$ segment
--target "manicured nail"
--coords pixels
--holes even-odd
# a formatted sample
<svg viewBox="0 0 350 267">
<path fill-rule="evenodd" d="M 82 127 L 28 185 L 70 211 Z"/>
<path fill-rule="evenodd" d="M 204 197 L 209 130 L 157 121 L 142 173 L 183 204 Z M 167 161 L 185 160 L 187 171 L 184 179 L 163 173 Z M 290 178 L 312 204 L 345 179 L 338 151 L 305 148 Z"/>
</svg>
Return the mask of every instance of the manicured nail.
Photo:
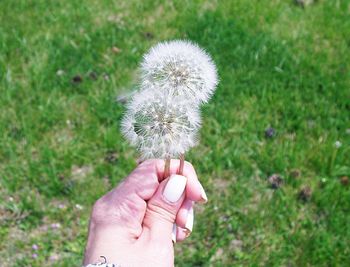
<svg viewBox="0 0 350 267">
<path fill-rule="evenodd" d="M 185 237 L 188 238 L 190 235 L 191 233 L 192 232 L 187 229 L 183 229 L 184 233 L 185 233 Z"/>
<path fill-rule="evenodd" d="M 186 230 L 189 230 L 186 232 L 186 236 L 187 236 L 192 232 L 194 219 L 194 211 L 192 206 L 188 212 L 187 217 L 187 218 L 185 226 Z"/>
<path fill-rule="evenodd" d="M 201 187 L 201 200 L 198 202 L 205 203 L 209 200 L 208 199 L 203 187 Z"/>
<path fill-rule="evenodd" d="M 167 183 L 163 192 L 163 195 L 168 201 L 173 203 L 178 201 L 181 197 L 185 189 L 187 178 L 183 176 L 179 175 L 171 175 L 168 182 Z"/>
<path fill-rule="evenodd" d="M 174 222 L 171 236 L 171 240 L 172 238 L 173 243 L 176 243 L 177 227 L 177 226 Z"/>
</svg>

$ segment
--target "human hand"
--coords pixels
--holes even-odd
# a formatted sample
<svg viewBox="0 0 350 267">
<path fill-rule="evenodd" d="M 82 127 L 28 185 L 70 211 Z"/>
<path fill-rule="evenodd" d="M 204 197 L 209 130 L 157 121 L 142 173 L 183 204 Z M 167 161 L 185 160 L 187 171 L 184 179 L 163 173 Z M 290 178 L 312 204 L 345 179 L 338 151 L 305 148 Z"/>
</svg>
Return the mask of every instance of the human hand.
<svg viewBox="0 0 350 267">
<path fill-rule="evenodd" d="M 105 257 L 108 263 L 116 263 L 123 267 L 128 266 L 174 266 L 174 253 L 173 242 L 184 240 L 192 232 L 193 220 L 193 202 L 206 202 L 207 198 L 202 186 L 198 180 L 193 166 L 185 161 L 183 176 L 176 175 L 179 167 L 179 160 L 171 160 L 170 177 L 163 180 L 165 161 L 156 159 L 143 162 L 124 180 L 118 186 L 98 200 L 93 208 L 90 220 L 88 241 L 85 253 L 84 264 L 96 263 L 101 260 L 101 256 Z"/>
</svg>

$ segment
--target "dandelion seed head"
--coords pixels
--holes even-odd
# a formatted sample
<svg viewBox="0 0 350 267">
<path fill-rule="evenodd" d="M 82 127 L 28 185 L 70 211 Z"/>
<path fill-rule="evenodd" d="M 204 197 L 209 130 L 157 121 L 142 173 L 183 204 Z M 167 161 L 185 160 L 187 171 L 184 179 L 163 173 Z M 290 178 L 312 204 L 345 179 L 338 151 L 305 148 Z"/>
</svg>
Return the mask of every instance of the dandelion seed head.
<svg viewBox="0 0 350 267">
<path fill-rule="evenodd" d="M 169 97 L 168 95 L 156 93 L 152 95 L 145 91 L 135 96 L 129 105 L 122 122 L 122 132 L 132 145 L 136 147 L 141 153 L 143 159 L 150 158 L 157 158 L 176 157 L 185 152 L 196 144 L 196 138 L 200 124 L 200 118 L 198 109 L 181 98 L 175 96 Z"/>
<path fill-rule="evenodd" d="M 198 103 L 207 102 L 213 93 L 218 83 L 217 72 L 215 65 L 209 55 L 202 49 L 195 44 L 188 41 L 183 41 L 178 40 L 168 42 L 160 43 L 151 49 L 144 57 L 141 67 L 142 78 L 141 89 L 148 89 L 153 87 L 158 90 L 169 91 L 176 95 L 191 99 Z"/>
</svg>

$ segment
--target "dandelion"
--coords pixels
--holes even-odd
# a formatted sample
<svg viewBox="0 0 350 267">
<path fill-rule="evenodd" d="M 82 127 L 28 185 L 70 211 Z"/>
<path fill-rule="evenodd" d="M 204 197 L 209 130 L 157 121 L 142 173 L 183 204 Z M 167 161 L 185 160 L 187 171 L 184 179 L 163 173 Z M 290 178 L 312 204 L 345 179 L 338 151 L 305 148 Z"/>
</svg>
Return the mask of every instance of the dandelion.
<svg viewBox="0 0 350 267">
<path fill-rule="evenodd" d="M 127 111 L 122 122 L 122 131 L 127 140 L 140 151 L 142 159 L 153 158 L 162 158 L 166 159 L 175 158 L 181 156 L 196 144 L 198 130 L 200 126 L 200 118 L 198 108 L 191 105 L 185 100 L 177 96 L 168 95 L 158 93 L 150 94 L 146 91 L 135 95 L 133 99 L 129 104 Z"/>
<path fill-rule="evenodd" d="M 218 82 L 216 67 L 209 55 L 203 50 L 191 42 L 179 40 L 157 44 L 145 55 L 141 67 L 141 73 L 140 90 L 133 95 L 122 122 L 122 132 L 132 145 L 136 147 L 141 154 L 141 159 L 154 158 L 161 158 L 165 159 L 164 177 L 168 177 L 171 158 L 180 158 L 179 174 L 182 174 L 184 163 L 184 155 L 189 149 L 197 144 L 197 137 L 200 126 L 200 119 L 199 104 L 208 102 L 214 92 Z"/>
<path fill-rule="evenodd" d="M 79 204 L 75 204 L 75 208 L 79 210 L 82 210 L 83 208 L 83 206 Z"/>
<path fill-rule="evenodd" d="M 335 145 L 335 146 L 337 149 L 341 147 L 342 145 L 342 143 L 341 142 L 337 140 L 334 145 Z"/>
<path fill-rule="evenodd" d="M 141 67 L 142 80 L 141 85 L 141 90 L 148 89 L 162 90 L 166 92 L 170 91 L 176 95 L 189 99 L 197 103 L 206 103 L 212 95 L 218 83 L 217 72 L 215 65 L 209 55 L 202 49 L 195 44 L 188 41 L 182 41 L 178 40 L 156 44 L 144 57 Z"/>
</svg>

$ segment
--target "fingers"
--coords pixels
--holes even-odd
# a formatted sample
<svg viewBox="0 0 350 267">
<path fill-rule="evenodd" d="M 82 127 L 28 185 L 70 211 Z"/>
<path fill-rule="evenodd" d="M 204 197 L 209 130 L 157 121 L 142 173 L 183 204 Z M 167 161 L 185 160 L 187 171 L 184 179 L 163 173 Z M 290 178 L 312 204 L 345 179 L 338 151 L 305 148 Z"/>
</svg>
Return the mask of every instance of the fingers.
<svg viewBox="0 0 350 267">
<path fill-rule="evenodd" d="M 164 238 L 171 241 L 171 237 L 178 242 L 183 240 L 191 234 L 193 226 L 193 206 L 194 202 L 207 202 L 207 197 L 203 188 L 197 177 L 196 173 L 191 163 L 185 162 L 183 170 L 183 176 L 175 175 L 178 171 L 180 164 L 180 160 L 171 160 L 170 169 L 170 178 L 165 180 L 163 179 L 165 160 L 149 160 L 141 163 L 137 169 L 141 166 L 145 165 L 146 169 L 151 165 L 156 166 L 157 180 L 161 182 L 158 189 L 152 198 L 149 199 L 143 223 L 150 234 L 152 238 Z M 181 182 L 177 181 L 169 182 L 177 179 L 184 176 L 187 178 L 185 184 L 185 188 L 175 190 L 183 190 L 183 195 L 174 202 L 173 189 L 166 189 L 172 184 L 180 187 Z M 170 193 L 170 200 L 171 204 L 169 206 L 169 199 L 166 199 L 166 195 Z M 177 225 L 178 226 L 172 227 L 175 220 Z"/>
<path fill-rule="evenodd" d="M 178 226 L 177 225 L 176 234 L 176 242 L 181 242 L 185 240 L 185 239 L 189 237 L 190 233 L 188 233 L 187 229 L 182 228 Z"/>
<path fill-rule="evenodd" d="M 186 238 L 189 237 L 192 232 L 193 228 L 194 217 L 193 204 L 194 206 L 193 201 L 189 200 L 190 199 L 185 199 L 177 214 L 176 219 L 176 227 L 177 225 L 176 232 L 176 240 L 174 240 L 174 242 L 178 242 L 182 241 Z"/>
<path fill-rule="evenodd" d="M 190 232 L 189 234 L 188 230 L 178 226 L 176 225 L 178 224 L 174 223 L 173 226 L 171 237 L 173 243 L 176 243 L 184 241 L 188 236 L 189 238 Z"/>
<path fill-rule="evenodd" d="M 206 194 L 201 184 L 197 178 L 196 177 L 198 176 L 187 176 L 185 173 L 184 176 L 188 177 L 188 180 L 186 188 L 186 198 L 196 202 L 205 203 L 208 201 Z"/>
<path fill-rule="evenodd" d="M 189 200 L 190 199 L 185 199 L 177 214 L 176 219 L 176 224 L 180 227 L 186 229 L 190 232 L 192 232 L 194 216 L 193 209 L 193 201 Z"/>
<path fill-rule="evenodd" d="M 157 160 L 147 160 L 141 164 L 127 177 L 116 187 L 97 201 L 94 206 L 92 213 L 91 220 L 100 224 L 105 223 L 109 224 L 111 223 L 118 224 L 124 227 L 129 225 L 129 231 L 134 236 L 138 236 L 142 229 L 141 226 L 146 210 L 147 202 L 155 193 L 159 185 L 157 173 Z"/>
<path fill-rule="evenodd" d="M 158 165 L 160 160 L 152 159 L 143 162 L 139 165 L 115 188 L 110 192 L 111 198 L 123 199 L 132 195 L 137 195 L 141 199 L 146 201 L 152 197 L 156 191 L 159 185 L 158 176 Z"/>
<path fill-rule="evenodd" d="M 197 179 L 197 176 L 193 167 L 192 164 L 186 161 L 185 162 L 184 167 L 182 175 L 186 176 L 187 177 L 192 177 L 196 179 Z M 170 166 L 170 175 L 174 174 L 178 174 L 180 165 L 180 160 L 178 159 L 171 159 Z M 160 180 L 164 179 L 164 170 L 165 160 L 158 159 L 157 162 L 157 164 L 158 176 Z"/>
<path fill-rule="evenodd" d="M 131 193 L 135 193 L 141 198 L 146 201 L 152 197 L 156 190 L 159 184 L 164 178 L 164 169 L 165 161 L 160 159 L 150 159 L 152 160 L 147 160 L 138 165 L 136 169 L 115 189 L 112 191 L 116 191 L 118 188 L 118 195 L 130 195 Z M 187 177 L 186 197 L 194 201 L 199 202 L 207 202 L 207 197 L 203 188 L 198 179 L 195 171 L 191 163 L 185 161 L 183 172 L 183 176 Z M 170 175 L 177 174 L 180 165 L 180 161 L 176 159 L 172 159 L 170 166 Z"/>
<path fill-rule="evenodd" d="M 148 235 L 148 238 L 166 243 L 171 242 L 174 222 L 175 222 L 176 216 L 185 198 L 185 190 L 187 181 L 186 177 L 179 175 L 172 175 L 165 180 L 161 182 L 155 194 L 148 202 L 147 208 L 143 222 L 144 230 L 142 235 Z"/>
<path fill-rule="evenodd" d="M 199 202 L 207 202 L 207 197 L 203 188 L 201 184 L 198 179 L 197 175 L 192 164 L 186 161 L 185 162 L 182 175 L 188 178 L 186 189 L 186 197 L 194 201 Z M 157 172 L 159 181 L 163 180 L 165 160 L 157 160 Z M 172 159 L 171 161 L 170 168 L 170 175 L 175 174 L 177 174 L 180 166 L 180 160 L 176 159 Z"/>
</svg>

